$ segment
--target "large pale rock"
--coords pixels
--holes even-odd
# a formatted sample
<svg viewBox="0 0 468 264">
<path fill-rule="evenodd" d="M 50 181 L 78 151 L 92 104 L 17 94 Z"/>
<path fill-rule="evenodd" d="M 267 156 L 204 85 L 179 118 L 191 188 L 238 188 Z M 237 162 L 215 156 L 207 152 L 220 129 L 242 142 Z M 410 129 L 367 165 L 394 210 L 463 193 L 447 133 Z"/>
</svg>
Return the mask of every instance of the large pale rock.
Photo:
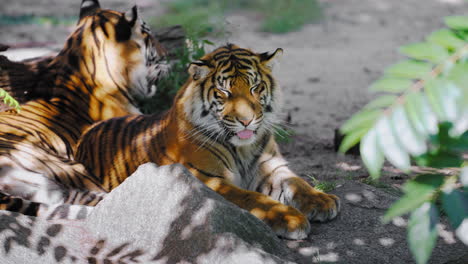
<svg viewBox="0 0 468 264">
<path fill-rule="evenodd" d="M 270 228 L 247 212 L 228 202 L 195 178 L 181 165 L 158 167 L 153 164 L 144 164 L 134 174 L 105 198 L 85 221 L 50 221 L 8 213 L 0 213 L 0 241 L 4 249 L 5 263 L 52 263 L 57 262 L 100 263 L 107 259 L 113 263 L 132 263 L 136 261 L 143 263 L 283 263 L 291 260 L 290 252 L 275 235 Z"/>
</svg>

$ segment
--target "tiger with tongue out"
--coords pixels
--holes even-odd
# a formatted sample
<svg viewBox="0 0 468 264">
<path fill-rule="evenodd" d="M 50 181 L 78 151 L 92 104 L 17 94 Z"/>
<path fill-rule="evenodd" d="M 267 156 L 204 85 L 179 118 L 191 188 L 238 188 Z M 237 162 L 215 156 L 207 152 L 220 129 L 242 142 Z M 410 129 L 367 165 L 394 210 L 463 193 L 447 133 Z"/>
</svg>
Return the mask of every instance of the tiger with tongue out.
<svg viewBox="0 0 468 264">
<path fill-rule="evenodd" d="M 76 151 L 76 160 L 83 163 L 95 176 L 105 189 L 110 190 L 118 185 L 140 165 L 147 162 L 153 162 L 159 165 L 178 163 L 185 165 L 195 176 L 220 195 L 264 221 L 280 236 L 293 239 L 304 239 L 310 230 L 309 220 L 325 221 L 334 218 L 339 210 L 339 199 L 335 196 L 318 191 L 292 172 L 280 153 L 274 137 L 273 129 L 276 123 L 281 100 L 280 89 L 272 75 L 272 66 L 283 50 L 278 49 L 274 52 L 258 54 L 231 44 L 227 44 L 206 55 L 199 61 L 191 63 L 189 70 L 190 77 L 177 94 L 171 109 L 160 118 L 150 115 L 141 115 L 110 119 L 96 124 L 82 136 Z"/>
</svg>

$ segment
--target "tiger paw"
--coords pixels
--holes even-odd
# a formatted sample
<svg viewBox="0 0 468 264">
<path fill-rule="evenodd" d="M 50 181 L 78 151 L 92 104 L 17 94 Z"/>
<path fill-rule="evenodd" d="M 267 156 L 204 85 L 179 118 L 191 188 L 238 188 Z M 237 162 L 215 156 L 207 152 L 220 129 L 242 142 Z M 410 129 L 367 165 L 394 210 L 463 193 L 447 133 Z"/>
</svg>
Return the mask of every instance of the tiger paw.
<svg viewBox="0 0 468 264">
<path fill-rule="evenodd" d="M 266 210 L 258 208 L 252 209 L 250 212 L 257 217 L 262 220 L 271 227 L 276 234 L 281 237 L 289 239 L 302 239 L 306 238 L 310 231 L 310 224 L 306 216 L 293 207 L 289 206 L 279 203 L 278 203 L 271 207 Z"/>
<path fill-rule="evenodd" d="M 340 199 L 336 196 L 332 194 L 328 194 L 317 190 L 301 179 L 299 177 L 294 179 L 290 179 L 287 186 L 293 195 L 291 200 L 285 203 L 292 206 L 302 212 L 309 220 L 322 222 L 334 219 L 339 213 L 341 205 Z"/>
<path fill-rule="evenodd" d="M 322 222 L 330 220 L 335 218 L 338 214 L 341 206 L 340 200 L 336 195 L 324 193 L 314 189 L 306 193 L 297 193 L 294 197 L 294 202 L 297 208 L 306 215 L 309 220 Z"/>
</svg>

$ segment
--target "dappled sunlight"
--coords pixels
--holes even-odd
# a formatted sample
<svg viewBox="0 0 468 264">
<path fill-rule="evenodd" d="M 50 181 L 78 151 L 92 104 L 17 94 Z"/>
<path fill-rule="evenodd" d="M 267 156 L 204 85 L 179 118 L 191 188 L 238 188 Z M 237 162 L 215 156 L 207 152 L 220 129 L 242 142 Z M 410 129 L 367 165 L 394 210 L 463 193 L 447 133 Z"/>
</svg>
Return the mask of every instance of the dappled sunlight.
<svg viewBox="0 0 468 264">
<path fill-rule="evenodd" d="M 446 4 L 457 5 L 461 5 L 465 3 L 467 1 L 465 0 L 436 0 L 439 2 Z"/>
<path fill-rule="evenodd" d="M 447 230 L 451 227 L 449 227 L 445 224 L 440 223 L 438 224 L 437 225 L 437 229 L 439 237 L 447 244 L 454 244 L 457 242 L 455 238 L 455 235 L 453 231 Z"/>
<path fill-rule="evenodd" d="M 306 257 L 311 257 L 318 256 L 319 254 L 319 248 L 314 246 L 310 246 L 308 247 L 300 247 L 298 250 L 298 252 L 302 255 Z"/>
<path fill-rule="evenodd" d="M 181 238 L 181 239 L 185 240 L 189 238 L 193 232 L 196 227 L 207 223 L 209 215 L 209 213 L 215 209 L 214 207 L 214 203 L 211 201 L 207 201 L 199 210 L 192 215 L 191 219 L 188 224 L 184 227 L 180 234 Z"/>
<path fill-rule="evenodd" d="M 408 223 L 408 221 L 402 217 L 400 216 L 393 218 L 391 221 L 392 224 L 398 227 L 406 227 Z"/>
<path fill-rule="evenodd" d="M 253 208 L 255 209 L 251 209 L 250 212 L 252 214 L 258 218 L 261 219 L 265 219 L 267 215 L 267 212 L 265 210 L 257 208 Z"/>
<path fill-rule="evenodd" d="M 46 221 L 32 217 L 23 216 L 18 214 L 3 211 L 0 215 L 0 236 L 4 251 L 1 258 L 6 260 L 21 261 L 15 263 L 31 263 L 27 256 L 34 256 L 34 262 L 39 263 L 52 263 L 53 260 L 57 263 L 74 263 L 85 260 L 90 263 L 127 263 L 127 261 L 140 262 L 146 253 L 142 250 L 134 247 L 131 242 L 125 242 L 115 246 L 110 243 L 105 239 L 98 239 L 94 236 L 84 227 L 80 221 Z M 69 239 L 74 236 L 69 237 L 71 228 L 80 233 L 78 240 Z M 25 254 L 27 250 L 34 255 Z"/>
<path fill-rule="evenodd" d="M 320 262 L 337 262 L 341 259 L 340 258 L 338 254 L 338 253 L 331 252 L 324 254 L 320 254 L 319 257 L 318 256 Z M 343 258 L 340 260 L 344 260 L 344 258 Z"/>
<path fill-rule="evenodd" d="M 345 195 L 345 199 L 352 202 L 357 203 L 361 202 L 362 200 L 362 196 L 358 195 L 360 194 L 352 193 L 348 193 Z"/>
<path fill-rule="evenodd" d="M 353 244 L 360 246 L 364 246 L 366 244 L 364 240 L 360 238 L 357 238 L 353 239 Z"/>
<path fill-rule="evenodd" d="M 335 164 L 336 167 L 345 171 L 356 171 L 362 169 L 362 166 L 360 165 L 355 165 L 345 162 L 340 162 Z"/>
<path fill-rule="evenodd" d="M 395 242 L 396 241 L 392 238 L 379 238 L 379 244 L 385 247 L 391 247 Z"/>
</svg>

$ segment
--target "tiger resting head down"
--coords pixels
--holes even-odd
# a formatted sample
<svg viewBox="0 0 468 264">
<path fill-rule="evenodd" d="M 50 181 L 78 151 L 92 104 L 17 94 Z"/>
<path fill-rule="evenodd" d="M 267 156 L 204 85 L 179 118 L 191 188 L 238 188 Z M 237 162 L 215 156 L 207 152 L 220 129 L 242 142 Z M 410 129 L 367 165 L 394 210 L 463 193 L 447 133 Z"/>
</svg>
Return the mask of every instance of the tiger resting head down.
<svg viewBox="0 0 468 264">
<path fill-rule="evenodd" d="M 136 6 L 126 12 L 101 9 L 97 0 L 82 0 L 79 21 L 60 52 L 46 67 L 43 83 L 49 94 L 22 104 L 20 112 L 12 111 L 0 112 L 0 191 L 5 195 L 1 204 L 8 204 L 6 197 L 10 195 L 47 204 L 64 203 L 80 203 L 81 196 L 76 196 L 68 189 L 84 190 L 102 192 L 102 188 L 94 182 L 85 168 L 73 160 L 73 152 L 77 142 L 83 131 L 97 121 L 105 119 L 139 112 L 134 104 L 136 96 L 151 96 L 154 92 L 154 82 L 168 67 L 162 63 L 163 52 L 147 26 L 141 19 Z M 43 190 L 56 190 L 53 195 L 39 195 Z M 93 204 L 93 199 L 87 199 L 87 204 Z"/>
<path fill-rule="evenodd" d="M 275 140 L 272 129 L 277 122 L 281 97 L 279 87 L 272 74 L 272 66 L 283 50 L 279 49 L 271 53 L 258 53 L 229 44 L 211 52 L 189 66 L 190 77 L 176 95 L 172 108 L 160 118 L 152 115 L 140 115 L 115 118 L 98 123 L 83 134 L 78 145 L 75 158 L 89 169 L 106 190 L 113 189 L 121 183 L 143 163 L 152 162 L 161 165 L 180 163 L 187 167 L 199 180 L 231 202 L 248 211 L 271 226 L 278 235 L 294 239 L 305 238 L 310 230 L 309 220 L 325 221 L 336 217 L 340 206 L 338 197 L 318 191 L 289 169 L 286 161 L 281 155 Z"/>
</svg>

